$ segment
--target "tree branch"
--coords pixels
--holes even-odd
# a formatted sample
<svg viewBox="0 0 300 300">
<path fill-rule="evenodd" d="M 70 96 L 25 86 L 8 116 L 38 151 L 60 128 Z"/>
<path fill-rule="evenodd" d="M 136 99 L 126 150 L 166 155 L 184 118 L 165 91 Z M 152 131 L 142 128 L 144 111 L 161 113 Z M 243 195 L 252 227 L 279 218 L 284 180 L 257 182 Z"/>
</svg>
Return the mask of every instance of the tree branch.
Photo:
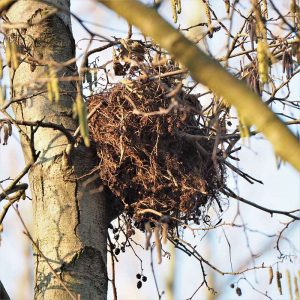
<svg viewBox="0 0 300 300">
<path fill-rule="evenodd" d="M 193 43 L 186 38 L 177 30 L 176 30 L 154 10 L 135 0 L 127 1 L 120 1 L 98 0 L 98 2 L 103 4 L 123 17 L 131 24 L 137 27 L 145 34 L 151 37 L 178 59 L 184 65 L 188 68 L 194 80 L 205 85 L 217 94 L 225 98 L 227 102 L 234 106 L 247 125 L 255 125 L 257 130 L 261 131 L 272 144 L 276 153 L 285 161 L 287 161 L 300 171 L 300 145 L 298 140 L 292 133 L 268 107 L 263 102 L 258 95 L 253 92 L 245 83 L 237 79 L 223 68 L 219 63 L 208 56 Z"/>
</svg>

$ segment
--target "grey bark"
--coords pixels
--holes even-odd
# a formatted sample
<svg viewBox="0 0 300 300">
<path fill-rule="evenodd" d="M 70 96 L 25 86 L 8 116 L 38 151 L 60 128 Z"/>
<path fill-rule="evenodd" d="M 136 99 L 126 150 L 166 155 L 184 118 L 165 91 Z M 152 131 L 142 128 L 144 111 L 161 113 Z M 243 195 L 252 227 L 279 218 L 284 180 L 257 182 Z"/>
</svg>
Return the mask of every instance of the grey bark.
<svg viewBox="0 0 300 300">
<path fill-rule="evenodd" d="M 80 295 L 81 299 L 106 299 L 107 284 L 106 261 L 106 250 L 107 226 L 109 221 L 107 200 L 104 194 L 99 191 L 100 181 L 87 175 L 95 165 L 95 155 L 93 150 L 80 146 L 73 149 L 70 153 L 65 151 L 69 141 L 61 132 L 47 128 L 39 128 L 35 135 L 34 144 L 36 150 L 41 152 L 38 160 L 31 169 L 29 177 L 32 196 L 34 230 L 33 237 L 38 246 L 56 272 L 72 292 Z M 18 45 L 22 55 L 43 61 L 65 62 L 74 57 L 75 47 L 71 29 L 70 10 L 70 0 L 52 0 L 48 2 L 61 6 L 65 9 L 43 20 L 50 6 L 29 0 L 20 0 L 11 6 L 7 14 L 9 22 L 28 24 L 28 28 L 18 30 L 10 30 L 9 35 Z M 75 85 L 72 81 L 60 82 L 61 97 L 59 103 L 51 103 L 47 98 L 47 93 L 32 97 L 14 106 L 15 118 L 30 121 L 37 121 L 41 120 L 64 125 L 67 129 L 76 130 L 77 124 L 72 118 L 72 106 L 75 95 Z M 70 299 L 70 296 L 51 272 L 48 265 L 34 248 L 35 266 L 35 299 Z M 23 95 L 45 90 L 45 84 L 38 81 L 45 77 L 46 65 L 42 64 L 22 62 L 13 76 L 14 97 L 19 97 Z M 26 163 L 30 160 L 31 155 L 28 141 L 21 134 L 21 140 Z M 59 73 L 59 77 L 75 75 L 76 67 L 72 64 L 61 69 Z M 22 130 L 29 136 L 31 130 L 27 127 L 21 126 Z"/>
</svg>

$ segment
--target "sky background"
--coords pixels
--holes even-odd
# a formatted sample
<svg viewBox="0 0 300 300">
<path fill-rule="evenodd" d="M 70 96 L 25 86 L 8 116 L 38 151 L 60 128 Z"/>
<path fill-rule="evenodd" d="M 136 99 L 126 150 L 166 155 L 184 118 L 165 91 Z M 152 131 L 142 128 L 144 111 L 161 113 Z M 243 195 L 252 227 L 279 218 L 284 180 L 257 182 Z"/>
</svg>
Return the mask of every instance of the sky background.
<svg viewBox="0 0 300 300">
<path fill-rule="evenodd" d="M 300 180 L 299 173 L 289 166 L 283 164 L 278 171 L 276 161 L 271 145 L 260 136 L 251 139 L 249 145 L 245 140 L 243 149 L 238 154 L 240 160 L 239 167 L 264 182 L 264 185 L 256 184 L 252 185 L 242 179 L 237 179 L 229 172 L 228 183 L 231 188 L 247 199 L 266 207 L 281 210 L 292 210 L 300 207 Z M 1 236 L 0 257 L 0 279 L 13 300 L 32 299 L 33 268 L 29 241 L 22 233 L 22 227 L 15 212 L 11 209 L 5 219 L 4 224 L 4 231 Z M 235 270 L 249 260 L 250 255 L 245 234 L 242 229 L 225 227 L 213 231 L 203 237 L 205 233 L 199 232 L 194 238 L 188 231 L 185 238 L 195 245 L 200 253 L 212 263 L 223 270 L 230 271 L 229 251 L 231 251 L 233 269 Z M 116 276 L 119 300 L 148 300 L 157 299 L 156 292 L 150 266 L 150 253 L 137 247 L 136 251 L 143 261 L 144 274 L 149 278 L 140 290 L 136 288 L 136 274 L 140 272 L 140 262 L 132 252 L 128 251 L 124 254 L 119 254 L 119 261 L 116 265 Z M 244 294 L 240 298 L 235 294 L 235 290 L 230 288 L 230 284 L 236 282 L 241 276 L 237 277 L 231 276 L 227 277 L 213 274 L 210 269 L 205 268 L 209 276 L 209 280 L 218 292 L 216 299 L 228 300 L 237 299 L 267 299 L 263 295 L 251 288 L 250 284 L 254 285 L 257 289 L 264 292 L 268 289 L 268 294 L 274 299 L 282 300 L 289 299 L 285 279 L 283 281 L 284 296 L 280 296 L 275 283 L 269 286 L 268 281 L 268 273 L 267 269 L 247 273 L 247 280 L 239 280 L 239 286 Z M 120 18 L 91 0 L 86 1 L 72 0 L 72 11 L 83 19 L 108 27 L 116 29 L 116 31 L 104 27 L 92 26 L 95 30 L 106 36 L 122 36 L 122 31 L 127 32 L 127 24 Z M 175 300 L 188 299 L 202 282 L 201 268 L 198 262 L 179 251 L 175 251 Z M 241 204 L 239 206 L 241 216 L 248 227 L 269 234 L 276 234 L 283 226 L 282 222 L 287 222 L 288 218 L 269 215 L 254 208 Z M 18 174 L 24 165 L 22 152 L 19 143 L 16 131 L 7 146 L 0 146 L 0 181 L 8 177 L 12 178 Z M 267 265 L 277 262 L 278 252 L 274 251 L 274 241 L 262 234 L 253 231 L 248 236 L 252 251 L 259 256 L 258 261 L 263 262 Z M 203 19 L 203 8 L 199 5 L 200 0 L 184 0 L 183 15 L 179 18 L 183 25 L 195 24 Z M 170 267 L 168 259 L 164 258 L 161 265 L 154 264 L 160 291 L 165 290 L 165 281 L 169 273 Z M 229 207 L 223 215 L 223 220 L 229 223 L 233 220 L 238 208 L 237 200 L 223 198 L 224 203 L 228 203 Z M 299 251 L 300 245 L 299 223 L 295 222 L 285 233 Z M 78 53 L 84 49 L 86 42 L 82 40 L 86 36 L 79 24 L 73 21 L 73 32 L 77 41 Z M 31 204 L 29 200 L 19 202 L 20 211 L 29 229 L 31 226 Z M 293 275 L 300 270 L 300 262 L 298 258 L 292 262 L 288 261 L 279 265 L 279 270 L 284 273 L 288 269 Z M 290 99 L 300 98 L 300 74 L 292 80 Z M 223 49 L 222 34 L 218 38 L 210 40 L 210 46 L 216 55 Z M 159 10 L 171 22 L 171 10 L 168 1 Z M 199 300 L 210 299 L 204 286 L 193 299 Z M 287 251 L 293 253 L 293 249 L 283 240 L 280 245 Z M 105 62 L 111 54 L 110 50 L 105 52 L 101 58 Z M 223 7 L 218 8 L 218 4 L 224 1 L 215 0 L 210 2 L 218 9 L 223 10 Z M 144 244 L 144 235 L 138 232 L 137 237 L 140 243 Z M 109 284 L 109 299 L 112 299 L 112 290 Z M 284 1 L 277 1 L 273 2 L 281 5 Z M 236 223 L 241 223 L 241 219 L 237 219 Z M 230 250 L 226 238 L 230 241 Z M 168 243 L 165 249 L 171 249 Z M 154 251 L 154 263 L 157 257 Z M 282 107 L 274 107 L 277 111 Z M 284 3 L 280 8 L 284 10 Z M 107 261 L 110 265 L 110 256 Z M 93 45 L 99 46 L 100 42 Z M 200 33 L 194 32 L 194 36 Z"/>
</svg>

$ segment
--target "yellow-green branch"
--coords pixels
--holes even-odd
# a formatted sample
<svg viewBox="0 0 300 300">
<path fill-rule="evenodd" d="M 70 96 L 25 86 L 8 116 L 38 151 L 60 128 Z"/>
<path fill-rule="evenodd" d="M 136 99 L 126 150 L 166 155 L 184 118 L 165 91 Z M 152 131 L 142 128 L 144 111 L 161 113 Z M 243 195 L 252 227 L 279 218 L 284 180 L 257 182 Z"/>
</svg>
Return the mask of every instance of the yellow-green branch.
<svg viewBox="0 0 300 300">
<path fill-rule="evenodd" d="M 250 90 L 245 83 L 237 79 L 229 73 L 216 61 L 209 57 L 177 30 L 175 29 L 157 13 L 155 9 L 150 8 L 135 0 L 97 0 L 123 17 L 131 24 L 137 27 L 146 35 L 151 37 L 164 48 L 177 58 L 180 62 L 188 68 L 194 80 L 205 85 L 217 94 L 223 96 L 227 102 L 234 106 L 237 110 L 241 118 L 249 125 L 254 124 L 258 131 L 262 132 L 265 136 L 272 144 L 277 155 L 279 155 L 283 160 L 288 162 L 300 171 L 300 145 L 298 140 L 270 109 L 263 103 L 259 96 Z"/>
</svg>

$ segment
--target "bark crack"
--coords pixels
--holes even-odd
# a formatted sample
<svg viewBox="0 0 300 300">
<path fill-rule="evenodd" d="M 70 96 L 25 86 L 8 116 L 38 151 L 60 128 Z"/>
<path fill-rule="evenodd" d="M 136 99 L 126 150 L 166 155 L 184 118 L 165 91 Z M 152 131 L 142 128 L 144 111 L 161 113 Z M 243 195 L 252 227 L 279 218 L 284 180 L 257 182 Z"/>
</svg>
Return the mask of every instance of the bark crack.
<svg viewBox="0 0 300 300">
<path fill-rule="evenodd" d="M 76 181 L 75 188 L 75 204 L 77 215 L 77 222 L 74 228 L 74 232 L 77 237 L 78 237 L 77 230 L 77 229 L 80 224 L 80 211 L 78 195 L 78 184 Z"/>
</svg>

